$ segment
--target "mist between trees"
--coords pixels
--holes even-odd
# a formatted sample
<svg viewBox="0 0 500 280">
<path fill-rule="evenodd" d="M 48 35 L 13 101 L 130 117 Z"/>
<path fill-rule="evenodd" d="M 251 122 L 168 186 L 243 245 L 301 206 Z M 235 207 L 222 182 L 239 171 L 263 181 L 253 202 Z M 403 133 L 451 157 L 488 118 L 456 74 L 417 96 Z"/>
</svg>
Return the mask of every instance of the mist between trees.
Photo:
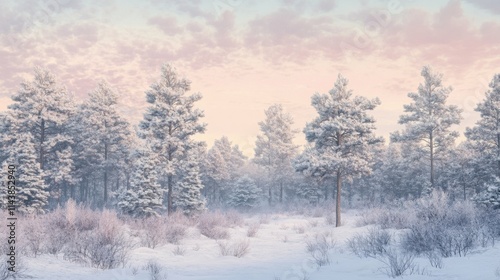
<svg viewBox="0 0 500 280">
<path fill-rule="evenodd" d="M 271 207 L 335 200 L 336 206 L 336 227 L 341 225 L 341 206 L 371 205 L 423 197 L 435 190 L 445 191 L 452 200 L 473 200 L 492 208 L 500 207 L 500 74 L 495 74 L 483 99 L 475 107 L 481 116 L 475 126 L 465 130 L 466 141 L 458 144 L 455 139 L 460 135 L 452 128 L 462 120 L 461 109 L 446 102 L 453 88 L 443 85 L 441 74 L 426 66 L 421 70 L 422 82 L 408 95 L 409 101 L 398 121 L 405 128 L 392 134 L 389 144 L 375 134 L 376 121 L 370 114 L 381 102 L 377 99 L 371 100 L 353 93 L 346 78 L 339 74 L 333 88 L 327 94 L 315 93 L 310 102 L 318 114 L 302 130 L 309 144 L 301 148 L 292 142 L 301 133 L 292 129 L 293 117 L 279 104 L 271 105 L 264 113 L 255 145 L 255 156 L 250 159 L 244 156 L 239 147 L 223 136 L 210 148 L 203 142 L 194 140 L 194 136 L 205 132 L 204 112 L 196 107 L 202 95 L 190 92 L 190 81 L 180 77 L 168 63 L 162 67 L 159 79 L 145 91 L 148 106 L 138 127 L 132 127 L 117 111 L 118 94 L 109 83 L 100 81 L 84 102 L 77 104 L 51 72 L 44 68 L 37 67 L 31 80 L 22 83 L 19 90 L 11 95 L 13 102 L 0 116 L 0 163 L 4 171 L 10 163 L 17 166 L 17 194 L 20 213 L 42 213 L 53 210 L 70 199 L 93 208 L 114 208 L 123 214 L 138 217 L 160 216 L 178 211 L 190 216 L 197 216 L 208 209 L 231 208 L 247 211 L 267 205 Z M 6 208 L 6 189 L 2 188 L 1 205 Z"/>
</svg>

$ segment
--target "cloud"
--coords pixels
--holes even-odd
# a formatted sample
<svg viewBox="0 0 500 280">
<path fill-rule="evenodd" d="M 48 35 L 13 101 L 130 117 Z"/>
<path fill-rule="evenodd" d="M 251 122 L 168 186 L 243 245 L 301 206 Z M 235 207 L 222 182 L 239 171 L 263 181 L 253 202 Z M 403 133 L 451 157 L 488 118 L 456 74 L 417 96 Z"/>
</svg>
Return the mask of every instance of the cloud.
<svg viewBox="0 0 500 280">
<path fill-rule="evenodd" d="M 173 36 L 179 34 L 183 33 L 183 28 L 179 26 L 175 17 L 161 17 L 157 16 L 159 17 L 154 17 L 148 20 L 148 23 L 157 27 L 161 30 L 167 35 Z"/>
<path fill-rule="evenodd" d="M 465 0 L 468 2 L 478 7 L 488 11 L 494 14 L 500 14 L 500 2 L 497 0 Z"/>
</svg>

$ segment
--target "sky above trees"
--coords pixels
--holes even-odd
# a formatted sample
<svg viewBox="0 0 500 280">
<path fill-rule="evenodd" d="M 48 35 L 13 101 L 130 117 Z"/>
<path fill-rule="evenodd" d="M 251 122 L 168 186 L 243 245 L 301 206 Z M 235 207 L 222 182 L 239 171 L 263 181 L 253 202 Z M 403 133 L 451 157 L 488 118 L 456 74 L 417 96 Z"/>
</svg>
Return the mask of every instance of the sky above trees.
<svg viewBox="0 0 500 280">
<path fill-rule="evenodd" d="M 378 97 L 382 103 L 372 112 L 377 121 L 377 133 L 387 139 L 390 132 L 400 129 L 396 119 L 403 113 L 403 105 L 411 102 L 406 93 L 416 91 L 421 80 L 420 73 L 422 66 L 427 65 L 444 74 L 443 85 L 453 87 L 448 102 L 462 109 L 464 119 L 457 129 L 462 132 L 478 120 L 479 114 L 472 109 L 482 100 L 492 76 L 499 71 L 500 61 L 500 3 L 491 0 L 409 1 L 386 0 L 332 1 L 279 0 L 269 1 L 245 0 L 183 1 L 179 0 L 119 1 L 47 0 L 43 1 L 11 0 L 0 3 L 0 110 L 4 110 L 11 103 L 10 96 L 18 90 L 22 81 L 31 77 L 33 66 L 47 66 L 78 99 L 83 99 L 103 78 L 117 91 L 121 110 L 133 125 L 138 123 L 147 106 L 144 93 L 156 79 L 163 63 L 170 63 L 192 81 L 192 90 L 203 95 L 198 107 L 205 111 L 207 130 L 201 139 L 211 143 L 225 134 L 248 155 L 252 155 L 256 137 L 259 132 L 258 122 L 265 119 L 264 110 L 274 103 L 280 103 L 295 119 L 295 128 L 301 130 L 315 115 L 310 98 L 315 92 L 326 93 L 333 85 L 339 72 L 348 79 L 354 94 L 372 98 Z M 305 144 L 304 135 L 297 134 L 296 144 Z"/>
</svg>

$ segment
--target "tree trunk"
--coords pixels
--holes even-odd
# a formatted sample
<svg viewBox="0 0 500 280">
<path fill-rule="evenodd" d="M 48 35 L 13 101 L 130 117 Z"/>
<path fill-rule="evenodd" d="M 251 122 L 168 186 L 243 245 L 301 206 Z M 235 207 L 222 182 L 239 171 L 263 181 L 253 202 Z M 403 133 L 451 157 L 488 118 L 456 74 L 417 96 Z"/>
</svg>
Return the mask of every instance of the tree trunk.
<svg viewBox="0 0 500 280">
<path fill-rule="evenodd" d="M 71 199 L 75 200 L 76 202 L 75 195 L 75 186 L 72 184 L 70 187 L 70 193 Z"/>
<path fill-rule="evenodd" d="M 341 177 L 341 173 L 339 169 L 337 171 L 337 186 L 336 205 L 336 227 L 342 226 L 341 225 L 341 184 L 342 182 Z"/>
<path fill-rule="evenodd" d="M 430 136 L 429 142 L 430 146 L 430 167 L 431 169 L 430 174 L 430 178 L 431 188 L 433 191 L 434 187 L 434 157 L 433 134 L 431 131 Z"/>
<path fill-rule="evenodd" d="M 279 200 L 281 204 L 283 201 L 283 182 L 280 182 L 280 196 Z"/>
<path fill-rule="evenodd" d="M 500 179 L 500 133 L 497 133 L 497 175 Z"/>
<path fill-rule="evenodd" d="M 108 147 L 107 143 L 105 143 L 104 148 L 104 200 L 103 204 L 105 205 L 107 201 L 108 197 L 108 183 L 107 176 L 108 178 L 107 167 L 108 151 Z"/>
<path fill-rule="evenodd" d="M 167 200 L 167 213 L 169 217 L 172 213 L 173 208 L 173 204 L 172 191 L 173 191 L 172 180 L 173 180 L 172 175 L 168 175 L 167 185 L 168 189 Z"/>
<path fill-rule="evenodd" d="M 39 147 L 40 152 L 39 156 L 39 160 L 40 168 L 42 171 L 44 167 L 43 161 L 44 163 L 44 155 L 43 144 L 45 140 L 45 123 L 43 117 L 41 120 L 41 135 Z"/>
<path fill-rule="evenodd" d="M 269 185 L 268 190 L 268 201 L 270 207 L 272 203 L 272 190 L 271 185 Z"/>
</svg>

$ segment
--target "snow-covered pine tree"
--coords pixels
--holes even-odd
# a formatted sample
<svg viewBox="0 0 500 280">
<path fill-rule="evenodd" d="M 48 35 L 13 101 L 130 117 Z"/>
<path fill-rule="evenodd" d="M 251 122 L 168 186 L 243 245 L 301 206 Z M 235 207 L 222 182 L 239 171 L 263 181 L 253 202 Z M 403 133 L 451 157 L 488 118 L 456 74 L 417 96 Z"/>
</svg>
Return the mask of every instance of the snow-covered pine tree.
<svg viewBox="0 0 500 280">
<path fill-rule="evenodd" d="M 312 181 L 315 183 L 309 184 L 300 184 L 298 192 L 300 196 L 306 198 L 311 202 L 319 202 L 320 198 L 324 197 L 325 202 L 328 198 L 328 192 L 326 184 L 325 185 L 326 180 L 330 179 L 335 176 L 330 170 L 328 162 L 322 161 L 318 150 L 315 149 L 313 145 L 307 144 L 304 150 L 294 159 L 294 167 L 296 172 L 300 172 L 305 177 L 306 181 Z"/>
<path fill-rule="evenodd" d="M 370 100 L 360 96 L 353 97 L 352 90 L 347 90 L 348 80 L 339 75 L 333 89 L 327 94 L 314 94 L 312 98 L 312 105 L 316 110 L 319 116 L 311 122 L 307 124 L 304 130 L 307 141 L 314 145 L 316 166 L 319 164 L 330 173 L 334 173 L 336 178 L 336 226 L 341 226 L 341 188 L 343 180 L 350 180 L 361 175 L 371 173 L 373 160 L 370 145 L 381 143 L 383 139 L 374 135 L 375 121 L 367 112 L 374 109 L 380 102 L 378 99 Z"/>
<path fill-rule="evenodd" d="M 11 164 L 16 166 L 15 178 L 16 194 L 16 199 L 17 211 L 25 214 L 44 213 L 44 209 L 48 202 L 48 198 L 49 194 L 47 190 L 47 186 L 43 178 L 43 173 L 37 160 L 37 156 L 35 146 L 32 135 L 27 132 L 16 130 L 16 141 L 10 147 L 8 151 L 8 157 L 3 163 L 2 170 L 8 170 L 7 166 Z M 1 191 L 5 194 L 5 190 Z"/>
<path fill-rule="evenodd" d="M 469 142 L 472 149 L 474 150 L 478 157 L 475 161 L 477 171 L 482 171 L 482 176 L 478 178 L 481 185 L 492 183 L 495 177 L 500 178 L 500 74 L 495 74 L 489 85 L 490 89 L 485 94 L 485 99 L 477 105 L 475 110 L 480 113 L 481 117 L 473 128 L 467 128 L 465 134 Z"/>
<path fill-rule="evenodd" d="M 110 180 L 111 176 L 119 176 L 120 167 L 128 155 L 131 135 L 128 122 L 117 112 L 118 96 L 110 86 L 110 85 L 103 81 L 89 94 L 88 100 L 81 105 L 73 123 L 75 136 L 77 145 L 76 150 L 76 156 L 79 163 L 79 173 L 88 180 L 92 177 L 101 182 L 102 192 L 98 192 L 102 197 L 102 201 L 105 205 L 108 199 Z M 100 197 L 93 197 L 94 202 L 101 201 Z"/>
<path fill-rule="evenodd" d="M 149 105 L 143 119 L 140 124 L 139 137 L 146 140 L 151 145 L 153 153 L 158 157 L 159 163 L 158 169 L 161 180 L 162 188 L 166 190 L 167 196 L 167 206 L 168 214 L 171 214 L 173 209 L 173 197 L 174 186 L 177 185 L 182 177 L 182 168 L 183 164 L 186 159 L 186 154 L 189 150 L 197 148 L 201 143 L 192 139 L 192 136 L 205 131 L 206 125 L 199 121 L 204 116 L 203 112 L 194 107 L 195 103 L 201 99 L 201 94 L 196 94 L 188 95 L 187 93 L 190 89 L 190 81 L 179 77 L 174 68 L 167 64 L 162 67 L 160 80 L 152 84 L 146 93 L 147 101 Z"/>
<path fill-rule="evenodd" d="M 64 200 L 68 200 L 70 197 L 74 197 L 74 187 L 78 180 L 75 177 L 75 167 L 73 161 L 73 151 L 70 145 L 61 152 L 57 151 L 56 152 L 57 157 L 60 164 L 59 168 L 58 168 L 53 171 L 54 183 L 59 185 L 58 190 L 62 190 L 62 194 L 59 194 L 58 199 L 60 203 L 60 195 L 64 196 Z M 68 189 L 71 192 L 68 195 Z"/>
<path fill-rule="evenodd" d="M 245 210 L 247 210 L 255 207 L 258 205 L 261 193 L 261 191 L 252 179 L 246 175 L 244 175 L 235 182 L 230 195 L 228 203 L 231 206 Z"/>
<path fill-rule="evenodd" d="M 205 163 L 203 167 L 203 179 L 205 187 L 204 190 L 205 195 L 211 203 L 220 203 L 222 191 L 226 188 L 227 182 L 230 180 L 231 176 L 228 164 L 223 157 L 219 149 L 214 145 L 208 152 L 205 158 Z"/>
<path fill-rule="evenodd" d="M 158 184 L 159 178 L 156 169 L 158 162 L 157 158 L 148 149 L 142 149 L 137 152 L 137 157 L 135 163 L 134 170 L 130 180 L 131 189 L 125 191 L 119 196 L 117 205 L 123 213 L 137 217 L 159 216 L 158 211 L 162 209 L 163 192 L 159 183 Z"/>
<path fill-rule="evenodd" d="M 459 136 L 458 132 L 450 130 L 452 125 L 458 125 L 461 120 L 461 110 L 456 106 L 446 104 L 447 99 L 452 89 L 451 87 L 444 87 L 442 84 L 442 74 L 434 72 L 429 66 L 424 66 L 420 74 L 424 79 L 424 83 L 419 85 L 418 92 L 407 93 L 413 102 L 404 106 L 404 111 L 408 113 L 400 116 L 399 123 L 405 125 L 405 129 L 401 132 L 396 132 L 391 135 L 392 140 L 398 142 L 412 142 L 418 145 L 422 151 L 424 151 L 429 163 L 429 171 L 430 189 L 425 192 L 430 193 L 435 187 L 435 171 L 436 161 L 442 160 L 447 154 L 453 146 L 455 139 Z"/>
<path fill-rule="evenodd" d="M 68 127 L 68 120 L 74 112 L 74 105 L 71 97 L 64 87 L 60 87 L 57 83 L 55 76 L 48 70 L 37 66 L 34 70 L 35 74 L 33 80 L 23 82 L 19 91 L 12 95 L 13 103 L 7 107 L 10 109 L 6 112 L 19 122 L 18 130 L 13 133 L 30 133 L 33 141 L 36 157 L 36 161 L 43 172 L 45 182 L 51 185 L 49 191 L 55 193 L 61 192 L 55 188 L 59 184 L 53 184 L 55 174 L 61 164 L 57 156 L 56 152 L 65 150 L 72 142 Z"/>
<path fill-rule="evenodd" d="M 182 178 L 176 187 L 175 199 L 174 204 L 175 208 L 180 209 L 185 214 L 191 216 L 199 214 L 206 209 L 206 203 L 205 198 L 202 197 L 201 191 L 203 187 L 200 177 L 201 177 L 199 165 L 199 159 L 191 152 L 189 152 L 186 159 L 183 161 L 182 172 Z"/>
<path fill-rule="evenodd" d="M 495 178 L 492 183 L 490 183 L 486 185 L 486 189 L 474 197 L 474 198 L 477 202 L 482 204 L 493 209 L 500 209 L 500 180 L 499 178 Z"/>
<path fill-rule="evenodd" d="M 279 194 L 279 203 L 283 202 L 284 187 L 291 175 L 294 171 L 293 166 L 293 160 L 296 155 L 298 147 L 292 143 L 296 131 L 292 129 L 293 121 L 292 117 L 284 111 L 282 105 L 276 104 L 271 106 L 265 111 L 266 119 L 259 123 L 260 129 L 262 134 L 257 136 L 255 151 L 254 162 L 264 167 L 270 178 L 268 189 L 268 195 L 269 205 L 273 200 L 273 193 L 274 185 L 278 186 Z"/>
<path fill-rule="evenodd" d="M 205 187 L 205 192 L 212 203 L 222 203 L 225 199 L 230 187 L 230 182 L 235 180 L 239 175 L 240 168 L 244 165 L 246 158 L 239 149 L 238 145 L 233 145 L 226 136 L 223 137 L 214 141 L 214 144 L 210 150 L 208 150 L 205 160 L 203 171 Z"/>
</svg>

